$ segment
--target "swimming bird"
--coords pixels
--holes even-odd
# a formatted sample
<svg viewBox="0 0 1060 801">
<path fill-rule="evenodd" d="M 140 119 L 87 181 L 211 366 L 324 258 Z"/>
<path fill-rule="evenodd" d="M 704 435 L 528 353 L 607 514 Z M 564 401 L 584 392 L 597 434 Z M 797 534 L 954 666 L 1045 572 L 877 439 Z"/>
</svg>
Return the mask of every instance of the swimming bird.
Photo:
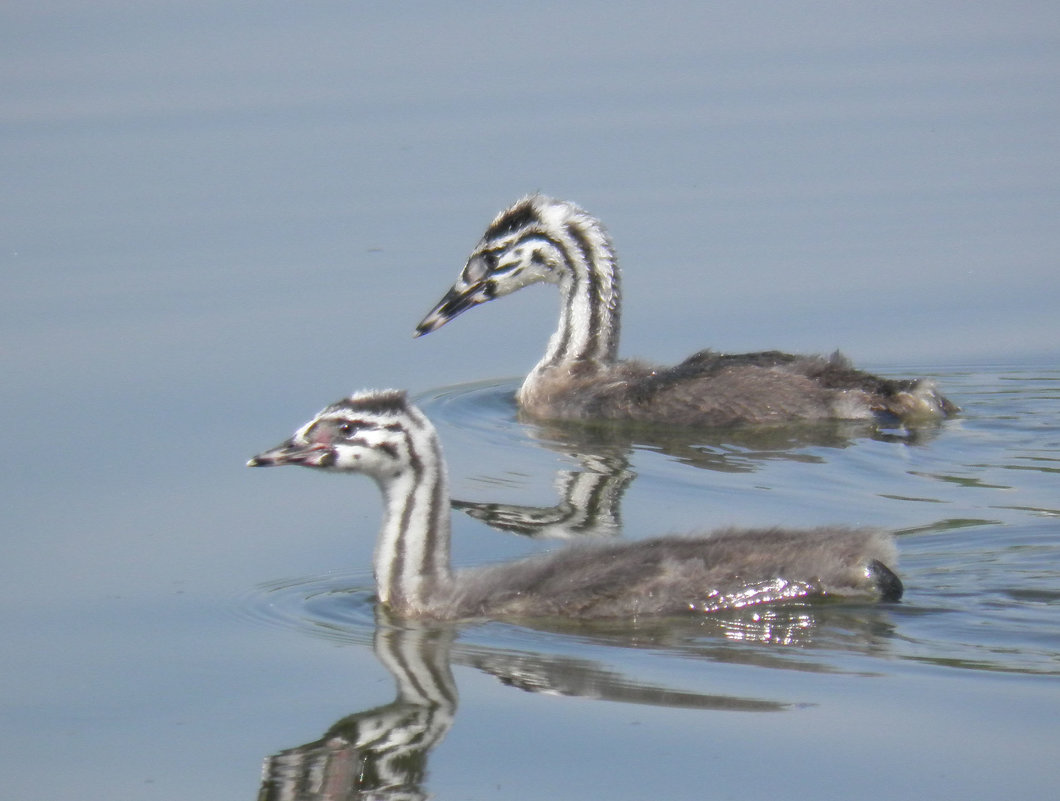
<svg viewBox="0 0 1060 801">
<path fill-rule="evenodd" d="M 250 459 L 247 466 L 294 465 L 364 474 L 376 480 L 384 500 L 384 517 L 373 558 L 378 601 L 399 617 L 444 620 L 483 618 L 528 618 L 635 619 L 642 616 L 681 615 L 832 596 L 896 600 L 902 595 L 902 583 L 886 564 L 895 558 L 894 542 L 884 533 L 838 528 L 803 530 L 765 529 L 573 546 L 516 561 L 454 571 L 450 562 L 450 500 L 446 467 L 437 433 L 427 418 L 399 390 L 363 391 L 326 407 L 285 442 Z"/>
<path fill-rule="evenodd" d="M 516 395 L 519 406 L 533 418 L 562 420 L 620 420 L 710 426 L 755 425 L 842 419 L 922 422 L 946 417 L 959 410 L 926 380 L 890 380 L 854 369 L 838 351 L 830 357 L 800 356 L 774 351 L 732 355 L 702 350 L 672 368 L 618 358 L 621 302 L 619 269 L 612 242 L 600 221 L 575 204 L 539 194 L 524 197 L 496 217 L 470 255 L 455 284 L 417 326 L 415 336 L 432 332 L 472 307 L 541 281 L 558 285 L 561 296 L 559 326 L 548 342 L 545 355 L 531 371 Z"/>
</svg>

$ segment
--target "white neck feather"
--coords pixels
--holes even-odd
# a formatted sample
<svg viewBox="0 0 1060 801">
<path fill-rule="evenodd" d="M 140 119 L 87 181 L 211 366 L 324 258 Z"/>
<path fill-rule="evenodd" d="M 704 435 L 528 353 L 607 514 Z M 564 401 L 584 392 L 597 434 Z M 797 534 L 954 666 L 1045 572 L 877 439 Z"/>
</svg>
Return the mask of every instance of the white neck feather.
<svg viewBox="0 0 1060 801">
<path fill-rule="evenodd" d="M 616 361 L 620 328 L 620 274 L 611 243 L 597 222 L 581 212 L 565 219 L 555 230 L 557 246 L 562 263 L 556 269 L 561 296 L 559 326 L 549 341 L 545 355 L 528 377 L 527 383 L 531 383 L 535 375 L 551 368 L 577 362 L 587 362 L 606 365 Z"/>
<path fill-rule="evenodd" d="M 451 579 L 450 556 L 450 502 L 446 472 L 437 440 L 432 434 L 430 441 L 422 441 L 413 468 L 389 480 L 380 482 L 384 497 L 384 519 L 374 555 L 374 569 L 380 601 L 398 610 L 424 610 L 432 596 L 447 587 Z"/>
</svg>

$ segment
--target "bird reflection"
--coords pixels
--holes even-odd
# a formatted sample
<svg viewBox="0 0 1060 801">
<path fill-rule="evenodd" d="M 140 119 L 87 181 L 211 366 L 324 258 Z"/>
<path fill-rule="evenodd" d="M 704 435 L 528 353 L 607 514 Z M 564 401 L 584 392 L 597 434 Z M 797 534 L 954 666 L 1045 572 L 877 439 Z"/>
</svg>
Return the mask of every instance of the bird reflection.
<svg viewBox="0 0 1060 801">
<path fill-rule="evenodd" d="M 782 460 L 823 463 L 826 459 L 805 450 L 810 447 L 844 448 L 863 436 L 918 444 L 938 430 L 938 426 L 902 429 L 902 433 L 888 434 L 866 424 L 834 421 L 822 424 L 689 432 L 667 428 L 610 424 L 591 425 L 563 422 L 529 424 L 529 435 L 544 447 L 577 464 L 577 470 L 558 470 L 553 482 L 559 498 L 554 505 L 542 506 L 454 499 L 451 506 L 495 529 L 534 538 L 555 539 L 616 536 L 621 533 L 621 500 L 637 475 L 631 468 L 631 453 L 637 448 L 661 452 L 682 463 L 705 469 L 734 473 L 755 471 L 763 460 Z"/>
<path fill-rule="evenodd" d="M 563 421 L 540 422 L 520 415 L 519 420 L 529 427 L 533 437 L 552 450 L 566 451 L 605 452 L 613 457 L 631 452 L 635 449 L 659 452 L 678 462 L 702 469 L 731 473 L 754 472 L 762 462 L 778 460 L 818 463 L 826 460 L 806 450 L 810 448 L 843 449 L 865 439 L 912 445 L 921 445 L 933 440 L 943 428 L 943 423 L 936 422 L 887 428 L 862 421 L 829 421 L 760 427 L 700 428 L 689 429 L 669 426 L 611 422 L 591 423 Z"/>
<path fill-rule="evenodd" d="M 373 642 L 375 655 L 395 680 L 396 694 L 392 702 L 342 717 L 317 740 L 278 752 L 265 760 L 259 801 L 417 801 L 431 796 L 427 785 L 430 751 L 446 737 L 455 720 L 459 700 L 451 665 L 473 667 L 512 688 L 539 694 L 702 711 L 781 713 L 800 704 L 731 694 L 703 692 L 650 683 L 590 658 L 497 647 L 482 642 L 497 625 L 527 632 L 528 628 L 500 621 L 485 624 L 419 623 L 393 619 L 378 605 Z M 845 447 L 864 435 L 914 444 L 932 435 L 929 429 L 888 433 L 845 424 L 718 432 L 669 431 L 660 428 L 534 423 L 528 432 L 544 446 L 575 462 L 577 468 L 556 473 L 557 503 L 547 507 L 453 499 L 453 506 L 497 529 L 532 537 L 561 538 L 621 535 L 621 500 L 635 478 L 630 457 L 636 447 L 656 451 L 699 468 L 729 472 L 752 472 L 764 460 L 824 461 L 808 447 Z M 775 607 L 751 608 L 693 618 L 591 623 L 555 620 L 532 627 L 552 638 L 572 635 L 586 653 L 601 649 L 649 649 L 714 663 L 739 663 L 774 669 L 835 672 L 834 652 L 885 650 L 892 633 L 888 612 L 875 606 L 795 603 Z"/>
<path fill-rule="evenodd" d="M 419 625 L 406 622 L 394 627 L 381 621 L 374 635 L 374 654 L 395 679 L 397 694 L 391 703 L 349 715 L 335 723 L 319 740 L 280 752 L 266 760 L 259 801 L 347 801 L 375 799 L 382 801 L 418 801 L 429 796 L 423 786 L 429 751 L 445 737 L 453 722 L 457 706 L 457 691 L 450 667 L 450 648 L 457 629 L 451 627 Z"/>
<path fill-rule="evenodd" d="M 378 607 L 373 643 L 376 656 L 394 679 L 397 694 L 392 702 L 343 717 L 315 741 L 267 757 L 258 801 L 420 801 L 431 796 L 427 784 L 429 752 L 444 739 L 455 721 L 459 697 L 450 665 L 470 666 L 498 679 L 504 685 L 534 693 L 681 709 L 758 713 L 779 713 L 802 705 L 757 698 L 699 692 L 649 683 L 588 658 L 501 648 L 456 639 L 469 627 L 450 623 L 420 623 L 394 619 Z M 770 645 L 806 645 L 815 641 L 821 621 L 826 621 L 824 644 L 847 650 L 879 650 L 891 634 L 885 613 L 875 607 L 808 606 L 729 614 L 696 621 L 653 621 L 647 626 L 624 627 L 593 624 L 571 624 L 583 644 L 612 648 L 663 650 L 715 662 L 736 662 L 776 668 L 833 672 L 831 654 L 786 647 L 746 648 L 747 641 Z M 569 630 L 551 627 L 549 635 L 563 637 Z"/>
<path fill-rule="evenodd" d="M 580 464 L 581 470 L 559 470 L 554 481 L 560 500 L 553 506 L 537 506 L 452 499 L 452 506 L 496 529 L 536 538 L 567 539 L 589 536 L 615 536 L 621 532 L 620 506 L 622 497 L 635 476 L 625 455 L 568 451 L 567 455 Z"/>
</svg>

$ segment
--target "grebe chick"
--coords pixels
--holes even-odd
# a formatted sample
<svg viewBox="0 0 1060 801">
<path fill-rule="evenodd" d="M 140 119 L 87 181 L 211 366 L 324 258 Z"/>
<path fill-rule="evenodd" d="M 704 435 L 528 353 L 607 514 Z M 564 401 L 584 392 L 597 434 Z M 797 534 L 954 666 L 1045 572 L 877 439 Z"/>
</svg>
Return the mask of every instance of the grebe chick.
<svg viewBox="0 0 1060 801">
<path fill-rule="evenodd" d="M 894 543 L 883 533 L 834 528 L 800 531 L 771 529 L 569 547 L 541 556 L 454 572 L 450 564 L 450 501 L 446 468 L 437 434 L 429 420 L 398 391 L 360 392 L 327 407 L 285 442 L 250 459 L 248 466 L 295 465 L 366 474 L 376 480 L 384 498 L 384 516 L 373 559 L 378 600 L 398 617 L 436 619 L 565 617 L 591 619 L 686 614 L 829 596 L 897 600 L 902 594 L 902 583 L 885 564 L 895 557 Z"/>
<path fill-rule="evenodd" d="M 416 328 L 416 337 L 434 331 L 469 308 L 541 281 L 559 285 L 561 296 L 559 324 L 540 362 L 533 368 L 516 396 L 521 409 L 539 419 L 605 419 L 712 426 L 846 419 L 920 422 L 942 418 L 959 410 L 924 380 L 890 380 L 855 370 L 838 352 L 829 358 L 793 355 L 774 351 L 728 356 L 705 350 L 670 368 L 617 359 L 620 322 L 620 273 L 611 240 L 600 222 L 575 204 L 538 194 L 523 198 L 495 218 L 468 259 L 455 284 Z"/>
</svg>

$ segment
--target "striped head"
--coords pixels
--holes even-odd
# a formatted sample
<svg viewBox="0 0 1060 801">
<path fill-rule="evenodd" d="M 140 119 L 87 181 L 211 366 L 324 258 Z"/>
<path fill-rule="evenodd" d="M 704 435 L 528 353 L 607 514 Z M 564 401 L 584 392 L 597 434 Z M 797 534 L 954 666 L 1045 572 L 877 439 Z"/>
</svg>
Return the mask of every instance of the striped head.
<svg viewBox="0 0 1060 801">
<path fill-rule="evenodd" d="M 416 408 L 410 405 L 404 391 L 386 390 L 382 391 L 363 391 L 328 406 L 281 444 L 259 454 L 248 461 L 247 466 L 299 465 L 330 470 L 360 472 L 382 482 L 395 478 L 414 467 L 417 459 L 413 438 L 434 438 L 434 428 Z"/>
<path fill-rule="evenodd" d="M 419 336 L 435 330 L 471 307 L 508 294 L 533 283 L 546 282 L 561 284 L 574 281 L 581 272 L 594 269 L 597 263 L 606 262 L 608 271 L 612 270 L 613 252 L 610 240 L 598 221 L 575 204 L 535 193 L 523 198 L 495 218 L 469 257 L 455 284 L 417 326 L 415 335 Z"/>
</svg>

